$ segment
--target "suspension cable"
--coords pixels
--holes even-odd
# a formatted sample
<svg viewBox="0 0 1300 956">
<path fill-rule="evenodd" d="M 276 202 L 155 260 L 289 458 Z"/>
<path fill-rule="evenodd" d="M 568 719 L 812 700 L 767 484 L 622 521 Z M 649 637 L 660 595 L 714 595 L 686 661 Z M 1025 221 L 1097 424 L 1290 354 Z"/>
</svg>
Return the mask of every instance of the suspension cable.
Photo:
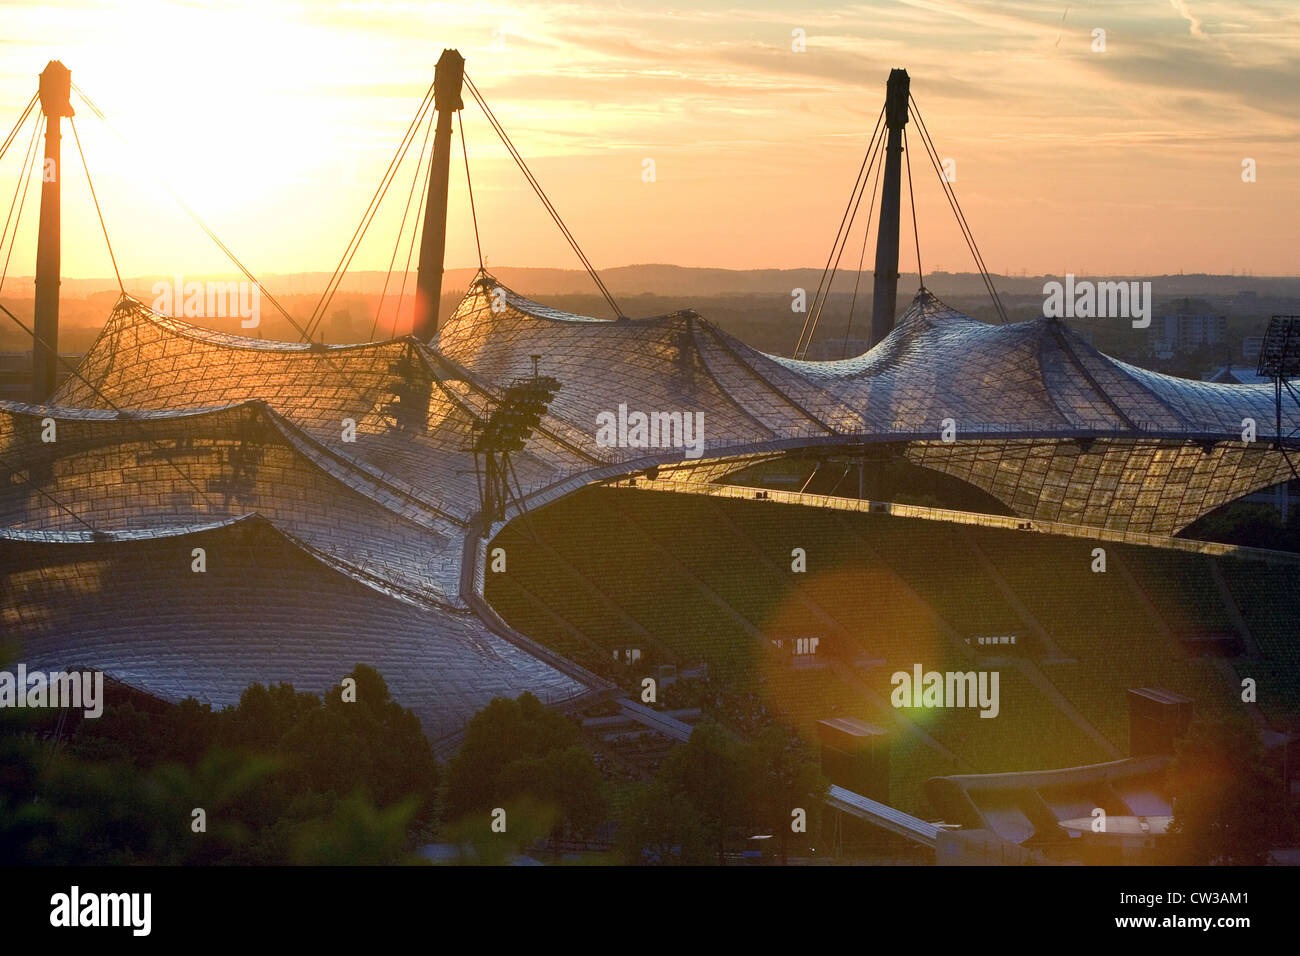
<svg viewBox="0 0 1300 956">
<path fill-rule="evenodd" d="M 434 87 L 431 83 L 400 143 L 346 248 L 308 322 L 308 330 L 305 334 L 308 339 L 324 316 L 325 311 L 337 290 L 369 227 L 410 146 L 413 141 L 426 112 L 433 105 Z"/>
<path fill-rule="evenodd" d="M 416 185 L 419 181 L 430 134 L 433 123 L 431 118 L 425 128 L 425 133 L 418 159 L 412 175 L 411 185 L 391 257 L 389 265 L 376 309 L 375 316 L 368 341 L 373 341 L 385 300 L 393 269 L 400 246 Z M 417 221 L 420 216 L 417 211 Z"/>
<path fill-rule="evenodd" d="M 1002 311 L 982 256 L 974 239 L 973 234 L 956 198 L 955 194 L 941 168 L 942 164 L 936 148 L 913 99 L 913 107 L 930 162 L 940 179 L 942 188 L 956 219 L 960 229 L 976 263 L 977 269 L 999 312 L 1004 315 Z"/>
<path fill-rule="evenodd" d="M 996 309 L 1005 324 L 1009 319 L 973 235 L 955 194 L 955 190 L 942 171 L 942 164 L 932 138 L 929 133 L 914 97 L 909 94 L 909 99 L 929 158 L 940 180 L 942 187 L 957 220 L 960 229 L 974 258 L 982 279 Z"/>
<path fill-rule="evenodd" d="M 906 126 L 903 130 L 903 149 L 906 162 L 911 210 L 913 220 L 914 236 L 917 258 L 919 287 L 924 290 L 924 285 L 919 242 L 919 231 L 917 227 L 917 222 L 912 175 L 910 167 L 910 152 L 908 148 Z"/>
<path fill-rule="evenodd" d="M 0 159 L 2 159 L 5 153 L 15 137 L 18 133 L 32 111 L 39 97 L 39 92 L 32 96 L 17 122 L 0 147 Z"/>
<path fill-rule="evenodd" d="M 847 223 L 843 228 L 843 239 L 838 239 L 838 252 L 833 248 L 834 257 L 820 302 L 813 311 L 807 335 L 802 344 L 802 354 L 806 357 L 822 313 L 829 300 L 835 275 L 838 271 L 839 263 L 844 251 L 873 167 L 884 154 L 884 149 L 887 139 L 887 126 L 882 126 L 878 123 L 879 139 L 870 147 L 866 158 L 867 164 L 856 199 L 851 197 L 851 210 L 846 209 L 848 216 Z M 797 351 L 795 357 L 799 358 L 801 354 Z"/>
<path fill-rule="evenodd" d="M 466 174 L 467 187 L 475 236 L 480 272 L 484 267 L 480 237 L 473 194 L 467 150 L 467 146 L 463 126 L 463 111 L 457 111 L 457 116 L 462 144 Z"/>
<path fill-rule="evenodd" d="M 863 178 L 861 189 L 852 210 L 820 301 L 817 305 L 803 345 L 802 354 L 805 359 L 810 348 L 823 311 L 829 301 L 835 275 L 838 271 L 840 260 L 847 247 L 847 243 L 862 199 L 866 193 L 867 178 Z M 883 159 L 887 145 L 886 130 L 882 129 L 866 171 L 869 178 L 873 167 L 877 170 L 877 182 L 880 171 L 883 167 Z M 869 235 L 870 229 L 870 210 L 874 209 L 875 194 L 873 192 L 869 206 L 869 214 L 865 229 Z M 860 281 L 860 270 L 855 285 Z M 795 357 L 800 358 L 798 352 Z"/>
<path fill-rule="evenodd" d="M 923 143 L 926 147 L 927 156 L 941 181 L 941 186 L 957 221 L 962 234 L 971 252 L 982 280 L 995 301 L 995 306 L 999 305 L 981 256 L 972 233 L 946 177 L 942 171 L 942 166 L 937 149 L 928 135 L 928 130 L 913 100 L 913 108 L 918 120 L 918 125 L 921 130 Z"/>
<path fill-rule="evenodd" d="M 622 313 L 617 304 L 585 254 L 536 179 L 500 123 L 471 79 L 466 75 L 466 82 L 472 94 L 483 110 L 485 115 L 530 185 L 590 275 L 600 291 L 617 315 Z"/>
<path fill-rule="evenodd" d="M 180 195 L 165 177 L 161 176 L 156 177 L 172 198 L 239 270 L 289 323 L 296 330 L 301 334 L 304 330 L 302 325 L 291 315 L 225 244 L 216 235 Z M 83 101 L 118 139 L 127 148 L 138 154 L 132 146 L 79 86 L 73 81 L 72 88 Z"/>
<path fill-rule="evenodd" d="M 164 175 L 158 174 L 156 178 L 164 187 L 172 198 L 254 286 L 258 289 L 261 296 L 265 297 L 280 314 L 305 340 L 310 341 L 305 329 L 278 301 L 252 273 L 233 252 L 207 225 L 179 194 Z M 98 117 L 126 149 L 134 151 L 131 145 L 124 136 L 81 88 L 73 81 L 72 88 L 89 109 Z M 344 384 L 363 400 L 370 401 L 367 390 L 356 383 L 346 369 L 337 364 L 329 353 L 325 352 L 321 356 L 330 369 L 338 375 Z"/>
<path fill-rule="evenodd" d="M 842 357 L 847 358 L 848 345 L 859 289 L 865 258 L 865 253 L 870 237 L 870 228 L 873 216 L 875 199 L 878 194 L 877 188 L 883 171 L 884 163 L 878 163 L 876 167 L 876 177 L 872 187 L 871 197 L 856 276 L 845 333 L 842 351 Z M 884 150 L 884 141 L 882 139 L 880 149 Z"/>
<path fill-rule="evenodd" d="M 851 210 L 861 198 L 856 198 L 864 185 L 864 173 L 869 178 L 869 163 L 873 161 L 873 155 L 876 148 L 876 140 L 885 112 L 884 106 L 882 106 L 851 190 L 849 200 L 844 212 L 815 293 L 812 307 L 807 311 L 794 351 L 794 357 L 798 357 L 806 335 L 810 335 L 809 324 L 813 317 L 823 284 L 831 270 L 831 265 Z"/>
<path fill-rule="evenodd" d="M 463 80 L 512 157 L 593 280 L 616 316 L 622 316 L 622 312 L 612 295 L 564 222 L 500 123 L 492 112 L 485 99 L 467 74 Z"/>
<path fill-rule="evenodd" d="M 13 219 L 14 229 L 0 274 L 0 289 L 2 289 L 6 278 L 9 264 L 16 242 L 26 197 L 30 183 L 36 153 L 35 148 L 39 130 L 39 120 L 33 123 L 32 133 L 9 212 L 3 232 L 0 232 L 0 250 L 4 249 L 5 241 L 9 234 L 9 222 Z M 18 195 L 21 188 L 21 201 Z"/>
<path fill-rule="evenodd" d="M 89 188 L 101 226 L 120 291 L 125 295 L 125 290 L 111 244 L 102 212 L 94 188 L 93 183 L 75 125 L 75 119 L 69 116 L 69 122 L 74 134 L 74 138 L 87 178 Z"/>
<path fill-rule="evenodd" d="M 426 208 L 426 204 L 421 204 L 417 209 L 417 215 L 408 246 L 408 254 L 403 270 L 402 283 L 394 312 L 390 335 L 392 339 L 396 337 L 401 308 L 404 299 L 406 286 L 410 276 L 410 265 L 416 241 L 416 237 L 421 234 L 421 225 Z M 429 164 L 425 169 L 425 174 L 422 195 L 428 195 L 428 184 L 432 174 L 432 157 Z M 417 294 L 413 297 L 412 328 L 414 328 L 416 306 L 418 302 L 418 289 Z"/>
</svg>

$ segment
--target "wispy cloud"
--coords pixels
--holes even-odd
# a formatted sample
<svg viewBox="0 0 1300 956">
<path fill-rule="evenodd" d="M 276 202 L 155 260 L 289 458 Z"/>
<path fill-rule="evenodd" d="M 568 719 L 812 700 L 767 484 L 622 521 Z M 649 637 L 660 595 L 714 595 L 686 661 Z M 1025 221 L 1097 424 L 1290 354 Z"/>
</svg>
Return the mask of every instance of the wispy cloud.
<svg viewBox="0 0 1300 956">
<path fill-rule="evenodd" d="M 1258 240 L 1285 228 L 1300 206 L 1300 83 L 1300 7 L 1292 0 L 1174 0 L 1139 4 L 1070 0 L 700 0 L 611 4 L 606 0 L 572 0 L 551 4 L 441 0 L 201 0 L 132 0 L 130 18 L 117 5 L 65 0 L 0 0 L 6 7 L 0 54 L 0 123 L 23 109 L 46 58 L 61 57 L 124 130 L 184 179 L 193 202 L 227 220 L 227 241 L 270 272 L 316 269 L 337 259 L 429 81 L 439 50 L 453 45 L 468 57 L 468 69 L 574 229 L 602 262 L 663 261 L 740 266 L 799 266 L 822 259 L 893 66 L 908 67 L 918 102 L 941 150 L 956 161 L 958 189 L 983 246 L 1002 268 L 1053 269 L 1074 255 L 1136 271 L 1242 267 L 1293 271 L 1288 249 Z M 139 163 L 117 161 L 89 119 L 77 122 L 90 156 L 115 242 L 139 272 L 211 265 L 204 243 L 137 184 Z M 497 200 L 481 203 L 478 220 L 496 261 L 568 265 L 495 134 L 471 104 L 463 116 L 476 189 Z M 65 197 L 68 270 L 102 272 L 98 223 L 84 217 L 74 185 Z M 964 245 L 940 196 L 917 196 L 923 235 L 941 261 L 958 262 Z M 401 212 L 384 210 L 370 232 L 388 239 L 362 250 L 353 268 L 385 267 Z M 474 257 L 468 209 L 453 199 L 449 262 Z M 1238 176 L 1243 156 L 1259 160 L 1259 181 L 1246 187 Z M 1192 217 L 1196 209 L 1238 209 L 1232 219 L 1205 223 Z M 654 185 L 639 178 L 644 157 L 661 161 Z M 0 166 L 0 188 L 11 191 L 15 170 L 8 155 Z M 33 254 L 25 231 L 14 257 Z"/>
<path fill-rule="evenodd" d="M 1202 25 L 1200 20 L 1190 10 L 1185 0 L 1170 0 L 1170 4 L 1180 15 L 1189 22 L 1189 31 L 1192 36 L 1196 36 L 1202 38 L 1207 38 L 1202 29 Z"/>
</svg>

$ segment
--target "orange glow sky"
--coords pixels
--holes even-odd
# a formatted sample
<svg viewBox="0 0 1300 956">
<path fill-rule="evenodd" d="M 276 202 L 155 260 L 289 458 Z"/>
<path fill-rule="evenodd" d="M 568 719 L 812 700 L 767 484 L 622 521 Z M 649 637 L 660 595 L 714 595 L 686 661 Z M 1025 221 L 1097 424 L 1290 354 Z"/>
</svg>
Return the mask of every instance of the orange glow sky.
<svg viewBox="0 0 1300 956">
<path fill-rule="evenodd" d="M 3 0 L 0 17 L 0 137 L 14 124 L 47 60 L 58 57 L 133 145 L 133 155 L 79 101 L 77 122 L 124 275 L 229 270 L 226 261 L 159 186 L 163 174 L 258 275 L 333 269 L 428 84 L 440 49 L 453 46 L 597 267 L 654 262 L 734 268 L 821 267 L 894 66 L 904 66 L 940 153 L 956 160 L 956 189 L 990 268 L 995 272 L 1137 274 L 1188 271 L 1296 274 L 1300 169 L 1300 7 L 1292 0 L 1154 0 L 1114 3 L 941 0 L 831 4 L 783 2 L 661 4 L 437 2 L 64 2 Z M 464 121 L 488 265 L 577 267 L 570 252 L 468 96 Z M 75 277 L 112 275 L 69 133 L 64 156 L 73 160 L 64 199 L 64 275 Z M 926 271 L 971 269 L 960 235 L 918 147 L 913 158 Z M 387 269 L 411 177 L 411 154 L 352 269 Z M 453 169 L 447 266 L 469 266 L 476 260 L 458 151 Z M 38 199 L 34 185 L 9 274 L 32 275 Z M 0 164 L 0 195 L 7 210 L 27 140 L 23 135 Z M 1242 183 L 1241 162 L 1256 159 L 1258 182 Z M 655 159 L 657 182 L 642 182 L 642 161 Z M 1106 53 L 1091 51 L 1096 27 L 1106 29 Z M 790 49 L 794 29 L 806 31 L 806 52 Z M 901 267 L 915 268 L 906 233 Z"/>
</svg>

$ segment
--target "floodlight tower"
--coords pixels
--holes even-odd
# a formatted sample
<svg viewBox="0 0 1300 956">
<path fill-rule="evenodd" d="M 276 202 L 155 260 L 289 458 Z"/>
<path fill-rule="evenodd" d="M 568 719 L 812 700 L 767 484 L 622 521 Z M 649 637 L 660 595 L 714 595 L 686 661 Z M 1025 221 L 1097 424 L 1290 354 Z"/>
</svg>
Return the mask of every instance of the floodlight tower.
<svg viewBox="0 0 1300 956">
<path fill-rule="evenodd" d="M 888 79 L 885 109 L 885 123 L 888 131 L 876 249 L 870 346 L 874 346 L 886 337 L 893 328 L 896 310 L 899 250 L 899 226 L 901 202 L 901 162 L 903 150 L 903 130 L 908 120 L 909 76 L 905 69 L 892 69 Z"/>
<path fill-rule="evenodd" d="M 509 386 L 488 419 L 478 424 L 477 435 L 470 449 L 475 454 L 475 469 L 480 478 L 479 490 L 483 523 L 481 534 L 487 537 L 494 522 L 505 520 L 505 506 L 510 497 L 511 453 L 523 449 L 528 438 L 537 427 L 560 386 L 560 382 L 551 376 L 537 376 L 535 363 L 533 377 L 519 379 Z M 484 458 L 483 469 L 479 472 L 479 455 Z"/>
<path fill-rule="evenodd" d="M 455 49 L 444 49 L 435 69 L 434 100 L 437 115 L 431 169 L 421 242 L 417 278 L 417 313 L 412 334 L 422 341 L 428 341 L 437 330 L 444 268 L 452 124 L 453 113 L 463 109 L 462 90 L 465 60 Z"/>
<path fill-rule="evenodd" d="M 1274 447 L 1286 452 L 1285 443 L 1293 439 L 1296 430 L 1283 434 L 1282 417 L 1283 395 L 1284 391 L 1290 395 L 1294 403 L 1300 408 L 1300 395 L 1290 380 L 1300 374 L 1300 315 L 1273 315 L 1270 321 L 1261 348 L 1257 374 L 1270 377 L 1274 385 L 1275 417 Z"/>
<path fill-rule="evenodd" d="M 37 405 L 46 402 L 55 389 L 58 349 L 59 301 L 61 242 L 61 203 L 60 190 L 62 175 L 60 161 L 61 117 L 75 115 L 70 102 L 71 83 L 69 70 L 59 61 L 50 61 L 40 76 L 39 95 L 42 112 L 46 119 L 45 144 L 35 284 L 32 399 Z"/>
</svg>

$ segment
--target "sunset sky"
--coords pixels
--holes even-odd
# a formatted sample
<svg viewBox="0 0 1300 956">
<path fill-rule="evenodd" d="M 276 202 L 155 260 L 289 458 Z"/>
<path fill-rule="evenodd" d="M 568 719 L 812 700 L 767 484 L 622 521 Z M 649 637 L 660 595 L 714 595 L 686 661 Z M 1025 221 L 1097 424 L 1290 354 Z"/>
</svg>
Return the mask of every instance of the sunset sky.
<svg viewBox="0 0 1300 956">
<path fill-rule="evenodd" d="M 845 4 L 777 2 L 664 4 L 436 2 L 165 2 L 138 0 L 122 4 L 0 1 L 0 136 L 9 133 L 49 59 L 61 59 L 131 145 L 130 151 L 75 98 L 77 124 L 124 275 L 228 270 L 225 258 L 174 204 L 158 180 L 165 177 L 258 275 L 333 269 L 422 96 L 442 47 L 457 46 L 476 82 L 597 268 L 646 262 L 747 269 L 822 266 L 894 66 L 904 66 L 939 152 L 957 163 L 955 187 L 990 268 L 997 272 L 1135 274 L 1174 272 L 1300 274 L 1300 6 L 1293 0 L 1153 0 L 1115 3 L 914 0 Z M 488 265 L 577 267 L 577 262 L 467 94 L 464 122 Z M 64 275 L 112 275 L 70 132 L 65 130 Z M 913 142 L 922 253 L 926 270 L 968 271 L 972 263 L 918 143 Z M 352 268 L 387 269 L 414 167 L 413 149 Z M 476 257 L 456 136 L 447 266 L 472 266 Z M 34 272 L 37 182 L 32 186 L 10 275 Z M 7 210 L 28 139 L 24 133 L 0 163 L 0 195 Z M 1242 183 L 1244 158 L 1257 162 L 1257 183 Z M 901 268 L 915 269 L 908 223 Z M 641 181 L 645 158 L 656 161 L 656 182 Z M 1093 52 L 1093 29 L 1105 29 L 1106 52 Z M 791 50 L 794 30 L 806 32 L 806 51 Z"/>
</svg>

